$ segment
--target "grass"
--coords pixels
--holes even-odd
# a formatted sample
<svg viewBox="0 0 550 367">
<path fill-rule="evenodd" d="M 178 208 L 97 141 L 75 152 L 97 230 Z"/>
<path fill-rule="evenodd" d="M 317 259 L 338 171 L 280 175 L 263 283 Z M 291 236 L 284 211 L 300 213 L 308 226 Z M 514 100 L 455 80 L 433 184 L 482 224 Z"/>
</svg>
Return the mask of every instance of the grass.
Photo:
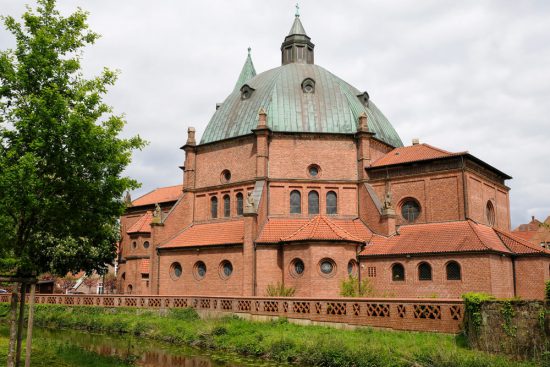
<svg viewBox="0 0 550 367">
<path fill-rule="evenodd" d="M 158 311 L 128 308 L 74 307 L 54 305 L 36 305 L 35 321 L 37 325 L 56 328 L 68 328 L 113 333 L 126 333 L 179 345 L 188 345 L 206 349 L 229 352 L 261 358 L 281 363 L 318 366 L 369 366 L 426 366 L 466 366 L 470 367 L 483 366 L 535 366 L 535 362 L 522 362 L 467 349 L 462 338 L 451 335 L 428 333 L 385 331 L 366 328 L 354 330 L 343 330 L 318 326 L 301 326 L 289 323 L 283 319 L 266 323 L 256 323 L 232 317 L 204 320 L 199 319 L 195 311 L 190 309 L 171 310 L 162 317 Z M 0 315 L 5 314 L 7 306 L 0 304 Z"/>
</svg>

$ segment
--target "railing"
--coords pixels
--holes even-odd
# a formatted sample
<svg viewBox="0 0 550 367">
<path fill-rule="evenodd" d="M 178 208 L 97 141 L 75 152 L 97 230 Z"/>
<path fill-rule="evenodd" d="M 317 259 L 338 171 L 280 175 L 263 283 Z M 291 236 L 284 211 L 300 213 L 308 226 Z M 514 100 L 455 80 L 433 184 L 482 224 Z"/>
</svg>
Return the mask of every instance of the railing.
<svg viewBox="0 0 550 367">
<path fill-rule="evenodd" d="M 193 308 L 199 311 L 208 311 L 266 316 L 276 316 L 291 319 L 302 319 L 317 322 L 340 323 L 403 330 L 428 331 L 454 333 L 459 332 L 464 310 L 462 299 L 437 299 L 349 298 L 320 299 L 310 298 L 227 297 L 185 296 L 109 295 L 78 295 L 40 294 L 35 296 L 35 302 L 39 304 L 53 304 L 75 306 L 162 308 Z M 9 302 L 11 294 L 0 295 L 0 302 Z"/>
</svg>

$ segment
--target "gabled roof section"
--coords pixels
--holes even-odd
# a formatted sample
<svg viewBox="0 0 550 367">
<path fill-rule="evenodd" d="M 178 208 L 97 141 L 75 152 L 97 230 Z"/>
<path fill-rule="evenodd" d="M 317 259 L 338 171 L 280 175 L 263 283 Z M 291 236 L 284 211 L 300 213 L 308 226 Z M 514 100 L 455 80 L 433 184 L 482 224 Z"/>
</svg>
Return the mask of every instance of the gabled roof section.
<svg viewBox="0 0 550 367">
<path fill-rule="evenodd" d="M 543 248 L 527 241 L 522 238 L 520 238 L 513 233 L 503 231 L 495 228 L 495 231 L 504 244 L 513 252 L 517 254 L 531 254 L 544 253 L 550 255 L 550 251 Z"/>
<path fill-rule="evenodd" d="M 302 218 L 270 218 L 265 225 L 256 241 L 258 243 L 274 243 L 311 240 L 312 241 L 332 241 L 336 240 L 363 243 L 369 240 L 372 236 L 372 232 L 358 219 L 334 219 L 323 216 L 317 216 L 312 219 Z"/>
<path fill-rule="evenodd" d="M 371 167 L 378 167 L 427 160 L 456 156 L 467 154 L 467 152 L 454 153 L 426 144 L 417 144 L 412 146 L 400 147 L 394 149 L 379 159 L 372 163 Z"/>
<path fill-rule="evenodd" d="M 238 78 L 233 91 L 238 91 L 251 79 L 256 76 L 256 71 L 253 64 L 251 57 L 251 49 L 249 46 L 248 51 L 248 55 Z"/>
<path fill-rule="evenodd" d="M 152 220 L 152 212 L 148 211 L 144 215 L 139 218 L 138 221 L 133 224 L 127 231 L 128 234 L 145 233 L 151 233 L 151 229 L 150 225 Z"/>
<path fill-rule="evenodd" d="M 244 224 L 242 219 L 222 222 L 198 224 L 191 225 L 163 244 L 158 247 L 162 249 L 176 248 L 197 247 L 217 245 L 242 244 L 244 237 Z"/>
<path fill-rule="evenodd" d="M 177 201 L 182 194 L 182 185 L 175 185 L 166 187 L 158 188 L 132 201 L 132 207 L 150 205 L 158 203 L 163 203 L 173 201 Z"/>
</svg>

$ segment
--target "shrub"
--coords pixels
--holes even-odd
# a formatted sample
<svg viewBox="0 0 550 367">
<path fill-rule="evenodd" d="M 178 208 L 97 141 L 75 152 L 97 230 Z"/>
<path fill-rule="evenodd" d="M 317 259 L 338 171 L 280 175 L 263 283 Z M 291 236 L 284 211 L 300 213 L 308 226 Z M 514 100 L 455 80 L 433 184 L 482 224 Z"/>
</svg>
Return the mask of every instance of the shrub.
<svg viewBox="0 0 550 367">
<path fill-rule="evenodd" d="M 360 283 L 358 277 L 350 276 L 348 278 L 343 280 L 340 285 L 340 295 L 344 297 L 366 297 L 374 295 L 374 289 L 372 285 L 368 279 L 363 279 Z"/>
<path fill-rule="evenodd" d="M 270 284 L 267 286 L 266 292 L 267 296 L 272 297 L 292 297 L 295 293 L 295 288 L 293 287 L 285 287 L 283 283 L 277 282 L 277 284 L 276 285 Z"/>
<path fill-rule="evenodd" d="M 545 283 L 545 299 L 548 301 L 550 301 L 550 280 L 547 280 Z"/>
<path fill-rule="evenodd" d="M 470 292 L 462 295 L 465 306 L 465 316 L 464 320 L 466 333 L 468 330 L 468 325 L 471 324 L 476 331 L 481 325 L 482 321 L 481 310 L 481 304 L 487 301 L 490 301 L 495 299 L 493 296 L 485 293 L 480 293 Z"/>
</svg>

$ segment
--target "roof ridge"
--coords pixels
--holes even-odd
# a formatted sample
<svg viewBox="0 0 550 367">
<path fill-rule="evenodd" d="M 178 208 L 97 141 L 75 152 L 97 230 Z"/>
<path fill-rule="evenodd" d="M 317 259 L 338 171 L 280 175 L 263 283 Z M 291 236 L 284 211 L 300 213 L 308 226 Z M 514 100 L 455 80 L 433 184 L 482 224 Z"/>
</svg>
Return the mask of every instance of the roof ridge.
<svg viewBox="0 0 550 367">
<path fill-rule="evenodd" d="M 336 232 L 341 231 L 348 235 L 350 239 L 351 238 L 357 240 L 361 242 L 366 242 L 355 236 L 351 234 L 343 228 L 339 226 L 327 217 L 325 216 L 321 216 L 322 218 L 329 227 L 334 231 L 336 235 L 343 239 L 347 239 L 343 236 Z"/>
<path fill-rule="evenodd" d="M 497 228 L 493 228 L 500 240 L 504 243 L 507 248 L 509 248 L 506 244 L 505 241 L 503 241 L 501 236 L 504 236 L 511 240 L 515 241 L 516 242 L 520 245 L 527 248 L 540 252 L 546 253 L 550 253 L 545 249 L 541 248 L 539 248 L 535 245 L 519 237 L 514 236 L 512 233 L 508 232 L 502 230 Z M 511 252 L 516 253 L 518 253 L 511 249 L 510 250 Z"/>
<path fill-rule="evenodd" d="M 419 144 L 421 145 L 437 151 L 447 154 L 457 154 L 452 152 L 430 145 L 432 144 L 424 143 Z"/>
<path fill-rule="evenodd" d="M 469 220 L 467 220 L 467 222 L 470 227 L 479 241 L 482 245 L 483 246 L 489 250 L 494 250 L 485 244 L 483 240 L 480 237 L 477 228 L 476 229 L 473 225 L 473 222 Z M 507 248 L 506 245 L 505 247 Z M 477 223 L 476 224 L 477 226 Z"/>
<path fill-rule="evenodd" d="M 301 226 L 291 234 L 290 235 L 283 238 L 282 236 L 280 239 L 280 241 L 284 241 L 286 238 L 290 238 L 296 235 L 300 232 L 314 220 L 316 218 L 313 218 Z"/>
</svg>

